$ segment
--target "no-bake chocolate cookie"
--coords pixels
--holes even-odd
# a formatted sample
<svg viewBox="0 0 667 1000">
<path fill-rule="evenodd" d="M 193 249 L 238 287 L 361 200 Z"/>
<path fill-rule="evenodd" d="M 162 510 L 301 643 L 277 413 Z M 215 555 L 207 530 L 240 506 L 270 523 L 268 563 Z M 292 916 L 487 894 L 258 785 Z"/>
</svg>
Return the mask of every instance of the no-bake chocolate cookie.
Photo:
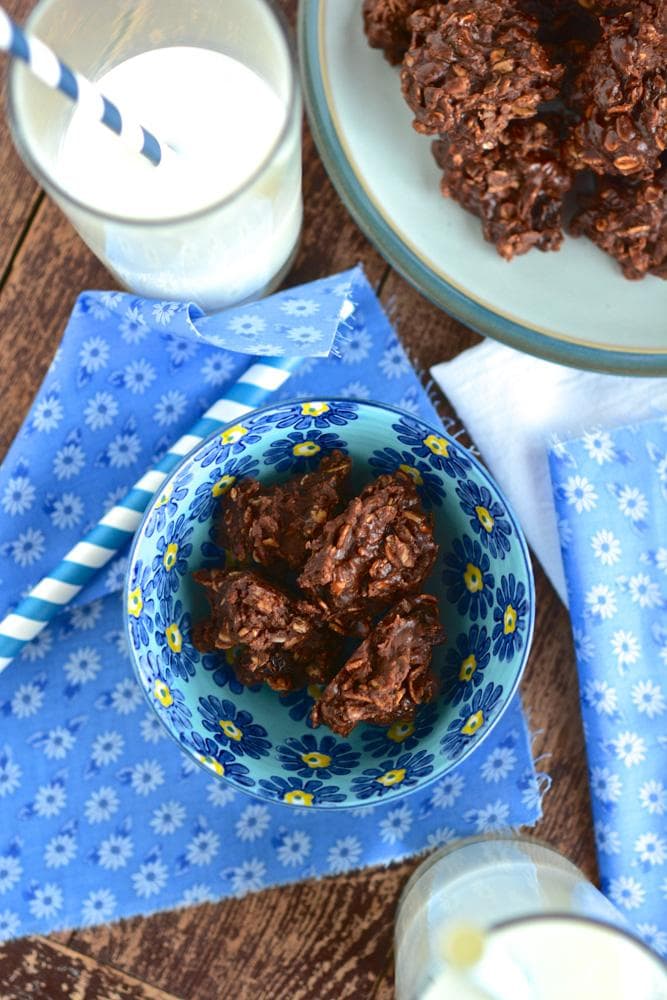
<svg viewBox="0 0 667 1000">
<path fill-rule="evenodd" d="M 283 484 L 266 488 L 255 479 L 244 479 L 232 487 L 223 499 L 219 535 L 220 544 L 240 563 L 252 561 L 269 568 L 299 570 L 304 564 L 308 554 L 308 545 L 322 530 L 325 523 L 340 509 L 349 477 L 351 463 L 350 458 L 337 450 L 323 457 L 317 470 L 292 479 Z"/>
<path fill-rule="evenodd" d="M 586 235 L 604 251 L 617 259 L 626 277 L 635 280 L 651 274 L 667 280 L 667 169 L 663 169 L 653 178 L 638 181 L 632 184 L 613 178 L 601 179 L 597 194 L 573 219 L 572 232 L 576 235 Z"/>
<path fill-rule="evenodd" d="M 310 543 L 311 553 L 298 579 L 299 586 L 312 602 L 318 604 L 330 626 L 346 635 L 363 634 L 373 616 L 405 595 L 420 590 L 435 561 L 437 553 L 431 517 L 424 512 L 413 481 L 408 475 L 398 473 L 380 476 L 351 501 L 342 513 L 327 523 L 320 535 Z"/>
<path fill-rule="evenodd" d="M 511 120 L 535 117 L 539 105 L 556 97 L 564 67 L 552 64 L 546 51 L 537 39 L 537 21 L 507 0 L 451 0 L 446 4 L 437 4 L 412 15 L 409 22 L 413 32 L 411 44 L 403 60 L 401 75 L 403 94 L 415 116 L 413 124 L 417 131 L 430 135 L 446 134 L 452 142 L 459 138 L 480 150 L 493 148 Z"/>
<path fill-rule="evenodd" d="M 562 220 L 563 199 L 572 182 L 572 172 L 561 163 L 561 141 L 558 129 L 543 121 L 533 119 L 509 124 L 497 146 L 491 150 L 479 152 L 446 140 L 438 140 L 433 147 L 435 159 L 443 171 L 441 190 L 444 196 L 452 198 L 481 219 L 484 237 L 496 246 L 499 254 L 508 260 L 535 247 L 543 251 L 559 249 L 563 239 Z"/>
<path fill-rule="evenodd" d="M 430 672 L 432 647 L 443 639 L 436 598 L 419 593 L 437 557 L 431 516 L 424 512 L 413 480 L 402 472 L 382 476 L 372 482 L 335 517 L 350 471 L 350 460 L 339 452 L 324 458 L 318 470 L 267 490 L 251 479 L 240 482 L 223 501 L 223 541 L 239 561 L 252 564 L 236 569 L 211 568 L 194 572 L 194 580 L 205 589 L 211 614 L 193 627 L 193 644 L 203 652 L 234 650 L 233 669 L 242 685 L 265 683 L 282 693 L 317 684 L 326 688 L 323 706 L 314 717 L 346 733 L 361 719 L 386 724 L 411 715 L 417 705 L 435 696 L 435 681 Z M 296 568 L 305 556 L 306 561 L 293 589 L 275 583 L 277 566 Z M 344 635 L 362 637 L 370 637 L 345 661 Z M 271 580 L 264 573 L 262 562 L 275 575 Z M 387 612 L 381 622 L 373 627 L 379 612 Z"/>
<path fill-rule="evenodd" d="M 382 50 L 390 64 L 396 64 L 401 61 L 410 44 L 411 32 L 408 21 L 411 14 L 424 5 L 423 0 L 364 0 L 362 11 L 365 32 L 370 46 Z"/>
<path fill-rule="evenodd" d="M 591 51 L 572 92 L 571 103 L 582 116 L 565 148 L 570 163 L 577 169 L 590 168 L 596 173 L 635 177 L 647 177 L 660 166 L 660 157 L 667 146 L 667 2 L 663 0 L 638 3 L 628 10 L 613 17 L 601 19 L 602 37 Z"/>
<path fill-rule="evenodd" d="M 417 131 L 438 138 L 432 148 L 442 170 L 441 191 L 480 218 L 484 235 L 507 261 L 532 249 L 558 250 L 563 240 L 563 198 L 567 198 L 566 215 L 574 215 L 573 233 L 584 234 L 619 260 L 625 277 L 666 277 L 662 254 L 667 208 L 661 195 L 667 163 L 667 0 L 451 0 L 447 3 L 411 3 L 406 0 L 364 0 L 364 24 L 371 45 L 382 47 L 392 63 L 402 58 L 401 85 Z M 600 178 L 596 199 L 587 199 L 591 171 Z"/>
<path fill-rule="evenodd" d="M 360 721 L 388 726 L 395 721 L 412 718 L 418 705 L 431 701 L 437 692 L 437 681 L 430 668 L 433 647 L 444 641 L 445 635 L 440 624 L 437 602 L 433 596 L 423 594 L 401 600 L 375 627 L 329 684 L 311 711 L 311 720 L 316 725 L 324 723 L 335 732 L 346 737 Z"/>
<path fill-rule="evenodd" d="M 206 589 L 211 611 L 210 617 L 193 628 L 193 642 L 201 651 L 239 649 L 235 664 L 240 682 L 250 684 L 265 681 L 278 690 L 291 690 L 312 682 L 320 683 L 331 676 L 340 654 L 340 639 L 322 624 L 318 609 L 295 597 L 251 570 L 206 569 L 194 573 L 195 580 Z"/>
</svg>

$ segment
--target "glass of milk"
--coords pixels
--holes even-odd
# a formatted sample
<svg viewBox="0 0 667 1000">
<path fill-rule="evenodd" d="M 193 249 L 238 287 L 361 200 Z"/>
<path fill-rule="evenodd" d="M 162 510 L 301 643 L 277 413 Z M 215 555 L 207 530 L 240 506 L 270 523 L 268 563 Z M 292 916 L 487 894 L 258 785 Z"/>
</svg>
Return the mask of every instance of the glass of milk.
<svg viewBox="0 0 667 1000">
<path fill-rule="evenodd" d="M 572 863 L 552 849 L 528 838 L 509 836 L 465 840 L 436 852 L 419 867 L 408 882 L 399 903 L 395 931 L 396 1000 L 628 1000 L 667 1000 L 667 969 L 658 956 L 632 934 L 624 918 Z"/>
<path fill-rule="evenodd" d="M 98 89 L 175 151 L 156 167 L 128 149 L 103 125 L 93 122 L 62 95 L 43 86 L 16 60 L 10 71 L 9 108 L 13 137 L 29 169 L 63 210 L 86 243 L 125 287 L 145 297 L 192 301 L 208 312 L 269 293 L 281 282 L 296 253 L 302 221 L 301 176 L 301 101 L 295 57 L 282 16 L 270 0 L 43 0 L 28 19 L 27 28 L 53 48 L 62 59 L 97 83 Z"/>
</svg>

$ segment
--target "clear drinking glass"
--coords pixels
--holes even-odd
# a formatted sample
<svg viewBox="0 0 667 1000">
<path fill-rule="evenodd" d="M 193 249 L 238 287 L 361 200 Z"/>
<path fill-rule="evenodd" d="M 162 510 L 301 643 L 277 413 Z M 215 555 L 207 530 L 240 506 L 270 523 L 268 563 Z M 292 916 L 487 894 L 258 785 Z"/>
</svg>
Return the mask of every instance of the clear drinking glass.
<svg viewBox="0 0 667 1000">
<path fill-rule="evenodd" d="M 271 0 L 113 0 L 42 0 L 31 14 L 26 27 L 53 48 L 71 66 L 95 81 L 123 61 L 152 49 L 176 46 L 192 46 L 221 52 L 250 68 L 270 87 L 285 108 L 284 123 L 266 156 L 235 190 L 180 214 L 167 206 L 147 217 L 142 211 L 118 212 L 98 207 L 90 196 L 81 197 L 76 181 L 63 177 L 59 157 L 62 141 L 73 114 L 72 104 L 60 93 L 48 89 L 15 60 L 9 78 L 9 114 L 15 142 L 31 172 L 63 210 L 86 243 L 124 287 L 147 297 L 193 301 L 208 312 L 273 291 L 289 268 L 297 249 L 302 220 L 301 177 L 301 102 L 295 56 L 282 15 Z M 220 101 L 243 100 L 243 94 L 202 94 L 214 129 Z"/>
<path fill-rule="evenodd" d="M 417 869 L 405 887 L 398 908 L 395 931 L 396 1000 L 580 1000 L 664 1000 L 667 996 L 667 970 L 656 954 L 631 934 L 624 918 L 566 857 L 536 841 L 512 835 L 465 840 L 436 852 Z"/>
</svg>

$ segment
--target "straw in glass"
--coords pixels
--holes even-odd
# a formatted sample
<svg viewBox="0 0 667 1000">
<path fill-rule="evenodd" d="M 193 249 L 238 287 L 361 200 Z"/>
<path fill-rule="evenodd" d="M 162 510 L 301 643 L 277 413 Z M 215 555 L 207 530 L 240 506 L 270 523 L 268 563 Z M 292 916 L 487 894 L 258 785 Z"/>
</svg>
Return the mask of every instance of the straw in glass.
<svg viewBox="0 0 667 1000">
<path fill-rule="evenodd" d="M 118 136 L 131 150 L 142 155 L 153 165 L 159 165 L 170 148 L 157 140 L 156 136 L 123 112 L 111 101 L 100 93 L 93 83 L 81 74 L 68 67 L 46 44 L 22 30 L 0 6 L 0 49 L 23 61 L 44 84 L 63 93 L 85 111 L 91 119 L 102 123 Z"/>
</svg>

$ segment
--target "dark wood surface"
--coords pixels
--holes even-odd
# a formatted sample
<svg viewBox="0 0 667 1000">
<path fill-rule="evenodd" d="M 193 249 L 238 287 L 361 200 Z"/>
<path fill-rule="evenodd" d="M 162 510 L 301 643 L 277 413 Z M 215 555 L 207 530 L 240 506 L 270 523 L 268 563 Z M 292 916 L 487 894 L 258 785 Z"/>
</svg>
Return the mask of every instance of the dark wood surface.
<svg viewBox="0 0 667 1000">
<path fill-rule="evenodd" d="M 417 862 L 413 862 L 300 884 L 214 904 L 207 904 L 95 928 L 21 940 L 0 947 L 0 999 L 75 997 L 82 1000 L 145 1000 L 156 998 L 286 1000 L 388 1000 L 393 996 L 391 938 L 397 894 Z M 0 456 L 10 444 L 43 377 L 79 290 L 114 287 L 111 277 L 86 248 L 51 201 L 40 192 L 15 155 L 5 121 L 0 121 L 0 355 L 2 362 L 0 402 Z M 568 616 L 537 564 L 537 618 L 535 638 L 522 690 L 538 754 L 543 754 L 554 784 L 544 800 L 544 817 L 531 833 L 565 852 L 592 879 L 596 874 L 583 741 Z M 308 131 L 304 125 L 304 189 L 306 218 L 302 248 L 287 284 L 296 284 L 350 267 L 360 260 L 419 369 L 452 357 L 480 338 L 426 302 L 383 261 L 344 209 L 324 171 Z M 20 21 L 32 6 L 30 0 L 9 0 L 8 9 Z M 281 0 L 293 22 L 297 0 Z M 443 399 L 441 414 L 451 413 Z"/>
</svg>

